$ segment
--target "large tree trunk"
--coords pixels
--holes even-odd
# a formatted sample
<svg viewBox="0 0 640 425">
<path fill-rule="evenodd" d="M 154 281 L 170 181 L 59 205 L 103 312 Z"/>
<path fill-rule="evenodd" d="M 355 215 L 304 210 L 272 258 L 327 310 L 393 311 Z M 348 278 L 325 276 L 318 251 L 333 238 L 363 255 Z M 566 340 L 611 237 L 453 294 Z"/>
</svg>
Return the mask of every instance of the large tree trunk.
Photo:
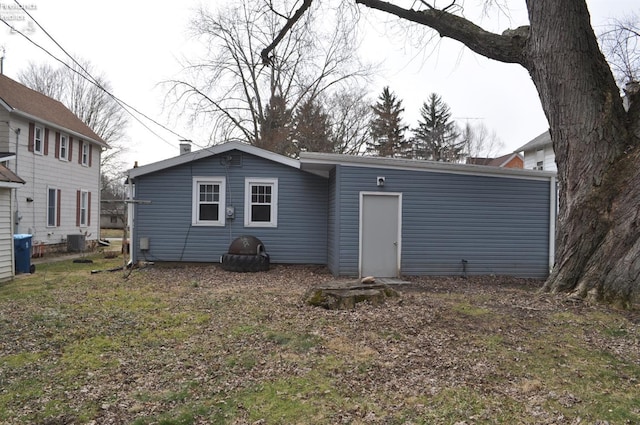
<svg viewBox="0 0 640 425">
<path fill-rule="evenodd" d="M 355 2 L 434 29 L 442 36 L 458 40 L 476 53 L 501 62 L 521 64 L 528 70 L 538 90 L 544 111 L 548 119 L 558 167 L 559 203 L 555 265 L 543 289 L 547 291 L 568 293 L 581 298 L 588 297 L 627 307 L 638 297 L 640 285 L 640 92 L 631 96 L 631 108 L 626 111 L 611 71 L 597 43 L 585 0 L 527 0 L 530 26 L 506 31 L 501 35 L 488 32 L 469 21 L 446 11 L 452 4 L 443 10 L 437 10 L 424 1 L 417 5 L 423 9 L 407 9 L 382 0 L 355 0 Z"/>
<path fill-rule="evenodd" d="M 550 127 L 558 169 L 559 195 L 559 217 L 556 247 L 556 264 L 544 287 L 548 291 L 569 293 L 582 298 L 589 297 L 628 306 L 639 281 L 640 269 L 640 216 L 638 208 L 640 197 L 638 139 L 630 120 L 635 109 L 626 112 L 610 69 L 599 48 L 591 26 L 589 13 L 583 0 L 548 1 L 530 0 L 528 6 L 531 23 L 524 62 L 538 90 Z"/>
<path fill-rule="evenodd" d="M 443 36 L 458 40 L 477 53 L 498 61 L 521 64 L 528 70 L 538 90 L 544 111 L 548 119 L 558 167 L 559 203 L 555 265 L 543 289 L 552 292 L 563 292 L 582 298 L 589 297 L 626 307 L 637 297 L 640 286 L 640 151 L 640 94 L 626 113 L 619 91 L 606 60 L 600 50 L 590 22 L 590 17 L 585 0 L 527 0 L 530 26 L 506 31 L 501 35 L 490 33 L 463 18 L 429 7 L 419 11 L 404 9 L 381 0 L 355 0 L 359 3 L 396 15 L 404 19 L 434 28 Z"/>
</svg>

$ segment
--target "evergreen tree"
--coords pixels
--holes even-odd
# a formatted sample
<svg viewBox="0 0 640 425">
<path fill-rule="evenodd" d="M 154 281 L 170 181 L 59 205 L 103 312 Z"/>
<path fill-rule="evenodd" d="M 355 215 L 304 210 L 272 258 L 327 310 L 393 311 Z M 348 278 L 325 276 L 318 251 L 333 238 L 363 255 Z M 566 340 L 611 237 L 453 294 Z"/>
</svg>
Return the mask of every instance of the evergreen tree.
<svg viewBox="0 0 640 425">
<path fill-rule="evenodd" d="M 297 147 L 298 151 L 321 152 L 334 152 L 334 145 L 332 139 L 331 123 L 328 115 L 322 106 L 313 99 L 310 99 L 301 104 L 295 112 L 294 121 L 294 140 Z"/>
<path fill-rule="evenodd" d="M 459 161 L 464 155 L 464 140 L 459 140 L 459 132 L 457 131 L 456 124 L 451 119 L 451 112 L 449 107 L 438 94 L 432 93 L 429 97 L 429 101 L 424 103 L 420 111 L 421 119 L 418 123 L 418 127 L 413 130 L 414 135 L 413 140 L 413 158 L 418 159 L 451 162 Z"/>
<path fill-rule="evenodd" d="M 286 101 L 282 96 L 274 95 L 270 99 L 269 103 L 265 109 L 265 114 L 260 123 L 260 136 L 256 143 L 256 146 L 273 152 L 288 156 L 293 155 L 295 151 L 292 138 L 292 111 L 286 106 Z"/>
<path fill-rule="evenodd" d="M 395 94 L 390 92 L 388 85 L 383 90 L 376 104 L 372 106 L 373 112 L 373 117 L 371 123 L 371 136 L 372 140 L 367 144 L 367 152 L 372 153 L 384 157 L 404 157 L 408 147 L 408 143 L 404 136 L 404 132 L 407 127 L 403 125 L 401 115 L 404 111 L 401 100 L 398 100 Z"/>
</svg>

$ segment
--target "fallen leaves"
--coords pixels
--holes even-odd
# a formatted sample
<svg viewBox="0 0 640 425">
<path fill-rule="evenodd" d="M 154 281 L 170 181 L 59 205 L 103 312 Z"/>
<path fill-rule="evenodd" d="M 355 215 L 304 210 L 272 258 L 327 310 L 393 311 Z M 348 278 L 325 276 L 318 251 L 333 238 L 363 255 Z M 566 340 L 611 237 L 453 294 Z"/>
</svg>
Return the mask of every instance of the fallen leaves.
<svg viewBox="0 0 640 425">
<path fill-rule="evenodd" d="M 324 424 L 405 423 L 451 424 L 506 423 L 567 424 L 640 419 L 630 406 L 640 403 L 637 394 L 640 359 L 638 323 L 633 313 L 616 312 L 584 303 L 568 305 L 559 297 L 538 293 L 539 281 L 494 277 L 472 278 L 410 278 L 410 284 L 396 287 L 401 295 L 377 306 L 361 302 L 352 310 L 334 311 L 307 306 L 301 299 L 310 286 L 334 280 L 323 267 L 275 266 L 265 273 L 230 273 L 215 266 L 154 267 L 134 272 L 127 281 L 118 274 L 98 273 L 72 285 L 57 279 L 42 297 L 32 300 L 25 296 L 1 299 L 0 319 L 0 423 L 160 423 L 222 423 L 235 424 L 312 423 Z M 607 402 L 619 405 L 615 412 L 602 411 Z"/>
</svg>

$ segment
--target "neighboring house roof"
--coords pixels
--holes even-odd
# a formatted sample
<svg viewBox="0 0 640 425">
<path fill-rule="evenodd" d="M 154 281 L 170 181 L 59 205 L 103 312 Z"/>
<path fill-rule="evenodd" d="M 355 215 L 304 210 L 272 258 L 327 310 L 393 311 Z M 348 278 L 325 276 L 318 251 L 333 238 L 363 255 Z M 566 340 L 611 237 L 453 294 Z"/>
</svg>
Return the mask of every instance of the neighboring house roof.
<svg viewBox="0 0 640 425">
<path fill-rule="evenodd" d="M 26 182 L 2 164 L 0 162 L 0 187 L 18 187 Z"/>
<path fill-rule="evenodd" d="M 136 177 L 166 169 L 182 164 L 220 154 L 234 150 L 237 150 L 295 168 L 300 169 L 300 161 L 278 154 L 244 143 L 233 141 L 218 145 L 216 145 L 199 150 L 191 152 L 150 164 L 130 169 L 128 173 L 130 178 L 136 178 Z"/>
<path fill-rule="evenodd" d="M 513 151 L 517 153 L 524 151 L 527 151 L 535 149 L 540 149 L 548 145 L 552 144 L 551 136 L 550 135 L 549 130 L 547 130 L 524 145 Z"/>
<path fill-rule="evenodd" d="M 466 160 L 466 164 L 473 165 L 489 165 L 489 164 L 493 159 L 494 158 L 482 157 L 468 157 Z"/>
<path fill-rule="evenodd" d="M 43 94 L 29 88 L 15 81 L 4 75 L 0 74 L 0 104 L 9 111 L 30 120 L 35 120 L 43 123 L 76 134 L 74 135 L 104 147 L 108 147 L 107 143 L 67 108 L 62 103 Z"/>
<path fill-rule="evenodd" d="M 500 167 L 504 167 L 508 165 L 512 160 L 517 159 L 523 160 L 522 156 L 518 153 L 511 153 L 495 158 L 471 157 L 467 157 L 466 164 L 471 165 L 480 165 Z"/>
</svg>

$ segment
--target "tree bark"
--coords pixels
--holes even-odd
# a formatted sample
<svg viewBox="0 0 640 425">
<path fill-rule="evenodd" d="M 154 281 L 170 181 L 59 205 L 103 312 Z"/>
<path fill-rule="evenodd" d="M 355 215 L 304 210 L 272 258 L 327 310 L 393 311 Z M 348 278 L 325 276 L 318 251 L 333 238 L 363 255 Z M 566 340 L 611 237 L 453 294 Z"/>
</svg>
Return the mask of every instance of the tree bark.
<svg viewBox="0 0 640 425">
<path fill-rule="evenodd" d="M 590 16 L 584 0 L 527 0 L 530 26 L 498 35 L 489 33 L 459 17 L 431 8 L 422 11 L 406 10 L 379 0 L 356 0 L 357 2 L 436 29 L 442 35 L 456 39 L 483 56 L 503 62 L 519 63 L 528 70 L 537 89 L 549 124 L 558 168 L 559 202 L 555 265 L 543 289 L 552 292 L 563 292 L 582 298 L 588 297 L 626 307 L 637 297 L 640 278 L 640 200 L 639 105 L 633 102 L 628 112 L 624 110 L 618 87 L 598 44 L 590 22 Z"/>
<path fill-rule="evenodd" d="M 354 0 L 358 3 L 434 29 L 444 36 L 458 40 L 480 55 L 503 62 L 520 64 L 527 69 L 538 91 L 542 106 L 548 120 L 558 168 L 559 208 L 556 242 L 555 265 L 542 290 L 567 293 L 580 298 L 591 298 L 628 308 L 638 297 L 640 285 L 640 97 L 637 85 L 630 97 L 632 106 L 626 111 L 611 71 L 598 45 L 585 0 L 526 0 L 530 25 L 498 34 L 488 32 L 465 19 L 432 7 L 425 2 L 416 2 L 423 10 L 406 9 L 381 0 Z"/>
<path fill-rule="evenodd" d="M 562 2 L 529 0 L 527 5 L 531 23 L 525 64 L 539 93 L 550 127 L 558 170 L 559 194 L 559 211 L 555 266 L 544 287 L 546 291 L 567 293 L 582 298 L 588 297 L 628 307 L 636 291 L 640 272 L 639 214 L 637 206 L 640 199 L 640 183 L 638 175 L 638 137 L 634 134 L 629 115 L 624 109 L 619 90 L 590 25 L 590 17 L 584 0 L 571 0 Z"/>
</svg>

